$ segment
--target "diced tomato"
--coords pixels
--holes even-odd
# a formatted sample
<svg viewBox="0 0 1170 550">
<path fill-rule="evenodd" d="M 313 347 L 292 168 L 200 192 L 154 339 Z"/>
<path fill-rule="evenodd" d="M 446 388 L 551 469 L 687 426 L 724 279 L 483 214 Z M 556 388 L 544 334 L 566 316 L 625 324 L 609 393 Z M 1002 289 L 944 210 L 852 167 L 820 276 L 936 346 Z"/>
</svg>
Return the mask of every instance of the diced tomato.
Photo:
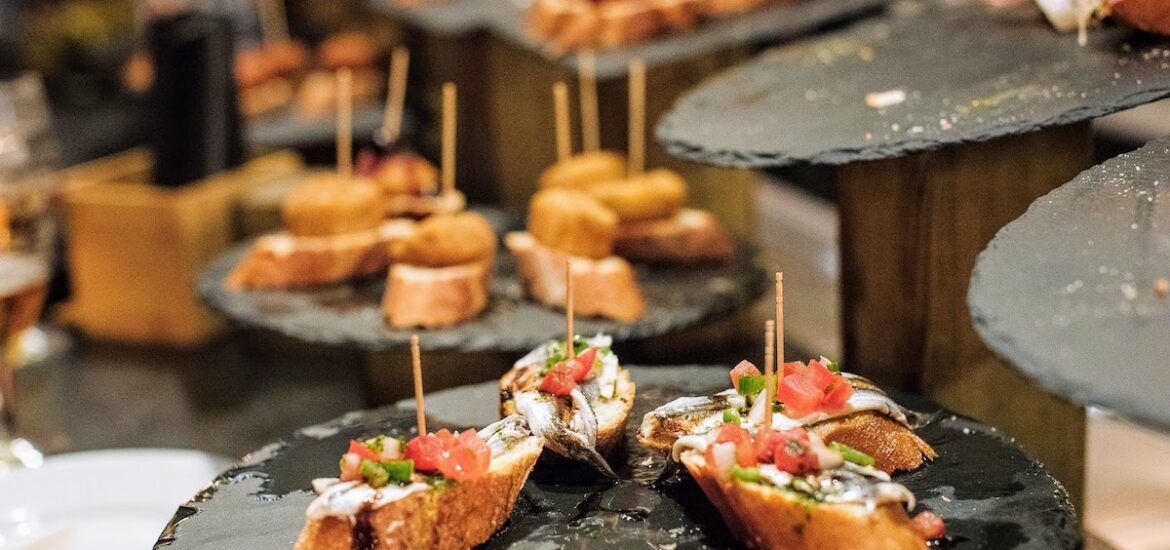
<svg viewBox="0 0 1170 550">
<path fill-rule="evenodd" d="M 946 533 L 946 529 L 945 524 L 941 517 L 934 513 L 929 511 L 924 511 L 912 518 L 911 523 L 916 532 L 926 541 L 936 540 L 945 537 Z"/>
<path fill-rule="evenodd" d="M 346 453 L 342 458 L 341 464 L 340 481 L 358 481 L 362 479 L 360 471 L 360 467 L 363 457 L 354 453 Z"/>
<path fill-rule="evenodd" d="M 819 460 L 815 452 L 811 449 L 807 432 L 799 428 L 778 432 L 779 437 L 774 439 L 772 462 L 780 470 L 797 475 L 807 474 L 819 469 Z"/>
<path fill-rule="evenodd" d="M 468 429 L 457 436 L 449 449 L 450 460 L 447 470 L 440 470 L 446 478 L 460 480 L 476 477 L 486 472 L 490 468 L 491 451 L 487 444 L 474 430 Z"/>
<path fill-rule="evenodd" d="M 405 458 L 413 461 L 416 471 L 438 471 L 443 460 L 443 444 L 435 434 L 428 434 L 415 437 L 407 443 Z"/>
<path fill-rule="evenodd" d="M 448 479 L 461 480 L 477 476 L 487 471 L 490 466 L 491 450 L 474 430 L 468 430 L 456 436 L 444 428 L 435 433 L 417 437 L 408 442 L 405 457 L 414 461 L 414 466 L 417 471 L 438 472 Z"/>
<path fill-rule="evenodd" d="M 562 397 L 569 395 L 576 386 L 575 369 L 575 362 L 571 365 L 567 362 L 560 362 L 544 378 L 539 388 L 541 391 Z"/>
<path fill-rule="evenodd" d="M 779 432 L 763 426 L 754 436 L 753 447 L 757 460 L 762 463 L 770 463 L 773 458 L 773 449 L 776 443 L 783 439 Z"/>
<path fill-rule="evenodd" d="M 808 363 L 808 367 L 805 376 L 811 379 L 815 386 L 825 391 L 828 388 L 836 383 L 840 377 L 831 372 L 822 364 L 818 361 L 814 360 Z"/>
<path fill-rule="evenodd" d="M 820 405 L 824 395 L 821 389 L 816 387 L 810 379 L 797 375 L 784 377 L 780 383 L 777 392 L 777 399 L 785 405 L 783 411 L 786 416 L 795 419 L 801 418 L 816 411 Z"/>
<path fill-rule="evenodd" d="M 370 449 L 363 443 L 357 440 L 351 440 L 347 453 L 357 455 L 361 458 L 376 461 L 380 460 L 379 455 Z"/>
<path fill-rule="evenodd" d="M 743 360 L 733 368 L 730 373 L 730 377 L 734 388 L 738 391 L 739 387 L 739 378 L 746 375 L 753 376 L 762 374 L 761 372 L 755 365 L 748 361 Z"/>
<path fill-rule="evenodd" d="M 736 462 L 739 467 L 749 467 L 756 466 L 758 463 L 749 432 L 737 424 L 724 424 L 720 429 L 716 437 L 715 443 L 733 443 L 736 448 Z"/>
<path fill-rule="evenodd" d="M 836 382 L 826 394 L 822 402 L 823 407 L 827 410 L 832 411 L 838 410 L 844 407 L 853 393 L 853 387 L 847 380 L 843 379 Z"/>
<path fill-rule="evenodd" d="M 808 368 L 803 361 L 784 362 L 782 373 L 784 377 L 786 377 L 793 374 L 802 373 Z"/>
<path fill-rule="evenodd" d="M 577 355 L 575 360 L 577 364 L 574 374 L 575 380 L 579 382 L 583 380 L 587 377 L 593 366 L 598 352 L 597 348 L 592 347 Z"/>
</svg>

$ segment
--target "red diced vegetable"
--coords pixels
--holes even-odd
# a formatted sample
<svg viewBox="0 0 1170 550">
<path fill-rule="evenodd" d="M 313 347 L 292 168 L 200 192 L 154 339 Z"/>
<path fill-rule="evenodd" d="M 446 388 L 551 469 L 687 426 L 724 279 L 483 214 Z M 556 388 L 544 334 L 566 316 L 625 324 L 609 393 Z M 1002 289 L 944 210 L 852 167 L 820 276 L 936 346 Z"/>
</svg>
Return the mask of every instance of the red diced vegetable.
<svg viewBox="0 0 1170 550">
<path fill-rule="evenodd" d="M 831 411 L 838 410 L 844 407 L 853 393 L 853 386 L 846 380 L 842 380 L 831 386 L 821 403 L 825 409 Z"/>
<path fill-rule="evenodd" d="M 926 541 L 937 540 L 946 536 L 946 529 L 945 524 L 941 517 L 934 513 L 929 511 L 924 511 L 912 518 L 911 523 L 916 532 Z"/>
<path fill-rule="evenodd" d="M 357 455 L 361 458 L 376 461 L 380 460 L 379 455 L 367 447 L 363 442 L 356 440 L 351 440 L 347 453 Z"/>
<path fill-rule="evenodd" d="M 737 424 L 723 424 L 716 437 L 716 443 L 733 443 L 736 448 L 736 462 L 739 467 L 749 467 L 756 466 L 758 463 L 749 432 Z"/>
<path fill-rule="evenodd" d="M 781 432 L 776 432 L 780 437 L 774 440 L 772 463 L 780 470 L 797 475 L 803 475 L 819 469 L 819 460 L 815 452 L 810 448 L 808 433 L 798 427 Z"/>
<path fill-rule="evenodd" d="M 557 396 L 561 397 L 569 395 L 577 385 L 575 375 L 576 360 L 570 363 L 567 361 L 556 364 L 553 368 L 544 378 L 539 388 L 542 391 Z"/>
<path fill-rule="evenodd" d="M 347 453 L 342 457 L 341 464 L 341 471 L 339 476 L 341 481 L 358 481 L 362 479 L 360 468 L 363 459 L 360 455 L 353 453 Z"/>
<path fill-rule="evenodd" d="M 477 476 L 487 471 L 490 466 L 491 450 L 479 435 L 471 429 L 456 436 L 444 428 L 435 433 L 414 438 L 407 445 L 406 458 L 414 461 L 415 471 L 438 472 L 448 479 L 461 480 Z"/>
<path fill-rule="evenodd" d="M 592 347 L 577 355 L 575 360 L 577 364 L 574 373 L 574 379 L 579 382 L 583 380 L 587 377 L 593 366 L 598 352 L 597 348 Z"/>
<path fill-rule="evenodd" d="M 797 375 L 787 376 L 780 382 L 777 392 L 777 399 L 785 405 L 783 411 L 786 416 L 796 419 L 804 417 L 816 411 L 821 404 L 823 396 L 822 390 L 816 387 L 812 381 L 807 378 Z"/>
<path fill-rule="evenodd" d="M 744 360 L 734 367 L 730 373 L 731 380 L 734 388 L 738 391 L 739 389 L 739 378 L 746 375 L 757 376 L 761 374 L 761 372 L 755 365 L 748 361 Z"/>
</svg>

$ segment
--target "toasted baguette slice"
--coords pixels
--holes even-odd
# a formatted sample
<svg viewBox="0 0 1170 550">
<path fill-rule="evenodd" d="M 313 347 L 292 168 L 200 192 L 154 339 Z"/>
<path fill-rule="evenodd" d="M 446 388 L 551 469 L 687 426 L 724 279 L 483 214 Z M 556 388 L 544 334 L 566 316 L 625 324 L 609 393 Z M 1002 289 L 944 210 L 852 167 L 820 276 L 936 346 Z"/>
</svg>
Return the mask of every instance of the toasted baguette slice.
<svg viewBox="0 0 1170 550">
<path fill-rule="evenodd" d="M 682 209 L 673 216 L 663 219 L 620 223 L 614 246 L 614 254 L 633 261 L 653 263 L 694 263 L 708 261 L 728 261 L 734 256 L 735 249 L 732 240 L 714 215 L 705 211 L 693 209 Z"/>
<path fill-rule="evenodd" d="M 826 443 L 837 442 L 866 453 L 875 458 L 875 467 L 885 472 L 908 471 L 917 469 L 927 460 L 934 460 L 938 455 L 933 448 L 907 427 L 883 415 L 870 411 L 865 411 L 841 418 L 829 420 L 809 426 L 807 430 L 820 436 Z"/>
<path fill-rule="evenodd" d="M 484 475 L 447 486 L 416 492 L 382 507 L 351 517 L 328 516 L 308 519 L 295 544 L 295 550 L 348 550 L 359 547 L 355 534 L 371 550 L 439 549 L 450 550 L 471 548 L 488 540 L 506 521 L 523 486 L 543 447 L 542 439 L 529 437 L 501 455 L 492 457 L 490 469 Z"/>
<path fill-rule="evenodd" d="M 488 303 L 492 263 L 490 259 L 482 261 L 447 267 L 425 267 L 403 264 L 395 264 L 390 267 L 386 293 L 383 300 L 383 312 L 389 324 L 394 327 L 405 328 L 417 326 L 432 327 L 450 325 L 474 318 L 485 309 Z"/>
<path fill-rule="evenodd" d="M 604 455 L 608 454 L 620 444 L 624 437 L 626 424 L 633 405 L 636 390 L 635 385 L 631 379 L 628 369 L 622 369 L 618 375 L 616 398 L 607 400 L 600 400 L 591 403 L 598 421 L 597 448 L 600 453 Z"/>
<path fill-rule="evenodd" d="M 374 230 L 324 237 L 295 237 L 286 233 L 263 236 L 258 239 L 241 262 L 226 278 L 225 285 L 231 289 L 272 288 L 295 288 L 335 282 L 374 274 L 387 268 L 389 244 L 411 234 L 413 223 L 405 220 L 391 220 Z"/>
<path fill-rule="evenodd" d="M 564 280 L 564 267 L 566 259 L 573 259 L 574 305 L 576 313 L 584 315 L 597 315 L 624 322 L 634 321 L 646 313 L 646 304 L 632 268 L 624 259 L 612 256 L 598 260 L 570 255 L 543 245 L 528 232 L 512 232 L 505 236 L 505 244 L 516 258 L 522 278 L 528 291 L 537 300 L 552 307 L 564 307 L 566 296 Z"/>
<path fill-rule="evenodd" d="M 898 503 L 879 504 L 870 509 L 864 504 L 811 502 L 785 490 L 762 484 L 739 481 L 732 478 L 724 480 L 716 479 L 705 467 L 704 456 L 692 451 L 682 454 L 681 461 L 719 511 L 734 534 L 749 547 L 764 549 L 809 550 L 923 550 L 927 545 L 913 528 L 904 507 Z"/>
</svg>

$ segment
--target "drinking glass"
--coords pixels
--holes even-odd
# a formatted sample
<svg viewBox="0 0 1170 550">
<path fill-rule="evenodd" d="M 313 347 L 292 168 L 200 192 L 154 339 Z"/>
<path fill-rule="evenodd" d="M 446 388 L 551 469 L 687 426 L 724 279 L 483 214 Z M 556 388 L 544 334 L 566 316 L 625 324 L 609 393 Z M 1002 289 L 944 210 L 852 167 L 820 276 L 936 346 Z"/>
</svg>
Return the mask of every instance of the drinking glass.
<svg viewBox="0 0 1170 550">
<path fill-rule="evenodd" d="M 51 121 L 41 80 L 37 75 L 27 74 L 8 81 L 0 81 L 0 469 L 5 465 L 40 466 L 42 459 L 40 452 L 28 441 L 18 436 L 16 408 L 18 403 L 14 380 L 16 341 L 37 322 L 40 315 L 54 258 L 55 230 L 50 204 L 55 188 L 54 170 L 57 158 L 57 149 L 51 130 Z"/>
</svg>

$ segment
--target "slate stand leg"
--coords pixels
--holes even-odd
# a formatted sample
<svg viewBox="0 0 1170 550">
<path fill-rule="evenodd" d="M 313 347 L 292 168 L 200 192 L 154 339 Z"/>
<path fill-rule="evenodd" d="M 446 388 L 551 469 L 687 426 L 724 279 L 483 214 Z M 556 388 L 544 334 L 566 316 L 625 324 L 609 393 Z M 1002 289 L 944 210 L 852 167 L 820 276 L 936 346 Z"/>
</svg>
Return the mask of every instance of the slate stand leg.
<svg viewBox="0 0 1170 550">
<path fill-rule="evenodd" d="M 892 159 L 854 163 L 838 168 L 838 191 L 841 218 L 844 360 L 857 372 L 894 387 L 921 393 L 948 408 L 1003 429 L 1038 457 L 1067 488 L 1077 504 L 1082 496 L 1085 421 L 1083 409 L 1034 386 L 985 347 L 974 330 L 967 306 L 967 289 L 976 258 L 999 229 L 1023 213 L 1032 201 L 1062 184 L 1093 163 L 1090 125 L 1083 123 Z"/>
</svg>

